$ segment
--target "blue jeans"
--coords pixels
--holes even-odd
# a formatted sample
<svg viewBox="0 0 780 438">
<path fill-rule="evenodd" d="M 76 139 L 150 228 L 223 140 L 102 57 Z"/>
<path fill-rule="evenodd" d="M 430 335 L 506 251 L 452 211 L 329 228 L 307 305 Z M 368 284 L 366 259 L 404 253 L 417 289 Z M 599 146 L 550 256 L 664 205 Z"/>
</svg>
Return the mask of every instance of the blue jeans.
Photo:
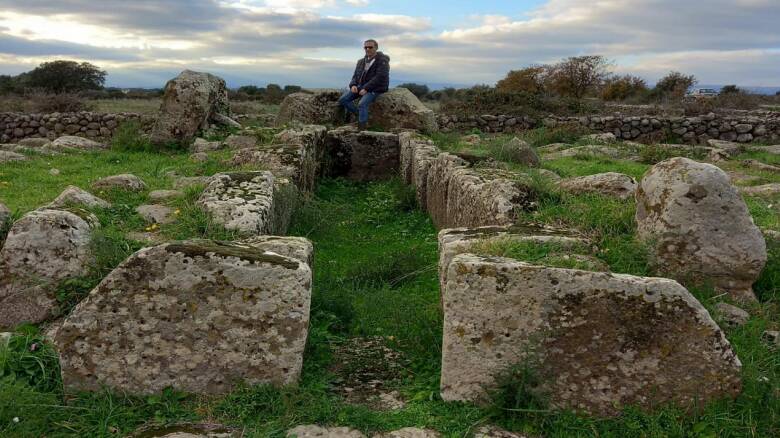
<svg viewBox="0 0 780 438">
<path fill-rule="evenodd" d="M 357 93 L 353 93 L 348 88 L 340 98 L 338 102 L 342 106 L 349 112 L 358 114 L 358 119 L 359 123 L 367 123 L 369 115 L 368 110 L 369 105 L 382 93 L 368 92 L 362 97 Z M 357 107 L 355 105 L 353 101 L 359 97 L 361 97 Z"/>
</svg>

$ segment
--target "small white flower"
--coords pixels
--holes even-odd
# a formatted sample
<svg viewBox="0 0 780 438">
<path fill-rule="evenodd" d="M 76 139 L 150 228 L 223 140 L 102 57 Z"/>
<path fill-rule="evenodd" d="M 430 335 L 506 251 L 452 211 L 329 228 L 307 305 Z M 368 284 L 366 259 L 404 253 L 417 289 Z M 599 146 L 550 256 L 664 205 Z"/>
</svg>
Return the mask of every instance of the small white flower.
<svg viewBox="0 0 780 438">
<path fill-rule="evenodd" d="M 13 420 L 14 423 L 19 423 L 20 420 L 19 417 L 14 417 Z"/>
</svg>

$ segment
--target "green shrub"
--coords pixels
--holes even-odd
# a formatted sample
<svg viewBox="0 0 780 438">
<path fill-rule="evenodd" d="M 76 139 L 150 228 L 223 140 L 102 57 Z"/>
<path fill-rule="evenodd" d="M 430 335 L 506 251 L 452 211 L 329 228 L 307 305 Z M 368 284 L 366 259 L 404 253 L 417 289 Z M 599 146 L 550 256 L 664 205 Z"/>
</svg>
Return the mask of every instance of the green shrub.
<svg viewBox="0 0 780 438">
<path fill-rule="evenodd" d="M 0 379 L 10 379 L 24 382 L 36 390 L 44 392 L 60 392 L 62 386 L 59 363 L 59 358 L 55 350 L 33 326 L 20 326 L 4 348 L 0 344 Z"/>
</svg>

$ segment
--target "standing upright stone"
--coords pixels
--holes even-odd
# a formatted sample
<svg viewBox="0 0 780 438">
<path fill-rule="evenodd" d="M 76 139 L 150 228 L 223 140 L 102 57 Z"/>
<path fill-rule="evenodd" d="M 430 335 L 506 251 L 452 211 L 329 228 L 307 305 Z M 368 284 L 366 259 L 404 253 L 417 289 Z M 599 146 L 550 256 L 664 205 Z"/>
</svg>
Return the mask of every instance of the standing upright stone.
<svg viewBox="0 0 780 438">
<path fill-rule="evenodd" d="M 85 211 L 78 215 L 69 211 L 44 209 L 30 212 L 14 223 L 0 253 L 0 328 L 9 328 L 24 322 L 38 323 L 50 317 L 56 306 L 55 290 L 60 281 L 86 275 L 93 258 L 89 247 L 91 230 L 99 224 L 97 218 Z"/>
<path fill-rule="evenodd" d="M 137 394 L 157 393 L 167 387 L 202 394 L 220 394 L 230 391 L 237 383 L 289 385 L 297 380 L 301 371 L 308 327 L 311 292 L 311 271 L 308 265 L 296 259 L 236 243 L 194 240 L 165 244 L 138 251 L 112 271 L 67 318 L 54 337 L 60 355 L 64 387 L 70 390 L 99 390 L 103 385 Z"/>
<path fill-rule="evenodd" d="M 151 141 L 155 144 L 178 143 L 188 144 L 193 141 L 198 131 L 207 127 L 208 123 L 218 115 L 229 116 L 229 110 L 227 89 L 224 80 L 211 74 L 185 70 L 178 76 L 167 83 L 165 88 L 159 116 L 152 130 Z"/>
<path fill-rule="evenodd" d="M 701 163 L 686 158 L 678 157 L 656 164 L 644 176 L 636 193 L 637 205 L 636 217 L 638 237 L 653 244 L 653 262 L 658 272 L 679 280 L 704 284 L 711 283 L 717 288 L 728 292 L 736 299 L 755 299 L 751 286 L 758 278 L 767 261 L 766 243 L 758 227 L 754 224 L 746 205 L 736 188 L 732 186 L 726 173 L 714 165 Z"/>
</svg>

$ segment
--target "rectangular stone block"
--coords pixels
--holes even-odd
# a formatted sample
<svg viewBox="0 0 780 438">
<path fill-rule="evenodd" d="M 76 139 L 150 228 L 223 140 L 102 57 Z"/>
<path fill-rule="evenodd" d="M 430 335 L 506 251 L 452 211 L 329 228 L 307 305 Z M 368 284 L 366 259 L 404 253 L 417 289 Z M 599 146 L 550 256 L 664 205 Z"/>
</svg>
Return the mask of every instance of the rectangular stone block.
<svg viewBox="0 0 780 438">
<path fill-rule="evenodd" d="M 716 398 L 736 396 L 741 391 L 740 362 L 723 333 L 700 303 L 684 288 L 673 280 L 536 266 L 510 259 L 461 254 L 454 257 L 449 265 L 444 293 L 444 317 L 441 395 L 444 400 L 483 401 L 496 386 L 496 379 L 514 366 L 526 363 L 538 374 L 542 383 L 536 390 L 547 395 L 553 407 L 567 408 L 599 415 L 618 415 L 623 406 L 632 405 L 648 409 L 670 403 L 686 408 L 701 406 Z"/>
<path fill-rule="evenodd" d="M 327 174 L 334 176 L 343 176 L 356 181 L 369 181 L 387 179 L 398 175 L 400 164 L 400 148 L 398 135 L 386 132 L 358 131 L 355 127 L 348 126 L 329 131 L 326 137 L 326 159 Z"/>
</svg>

